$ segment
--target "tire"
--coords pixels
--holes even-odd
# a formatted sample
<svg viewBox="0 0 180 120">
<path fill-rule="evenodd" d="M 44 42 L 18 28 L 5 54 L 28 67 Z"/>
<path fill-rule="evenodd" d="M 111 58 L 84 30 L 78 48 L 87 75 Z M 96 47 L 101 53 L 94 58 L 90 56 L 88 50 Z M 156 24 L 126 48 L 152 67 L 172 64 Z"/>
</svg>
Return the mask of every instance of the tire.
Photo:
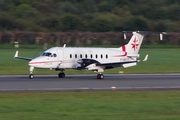
<svg viewBox="0 0 180 120">
<path fill-rule="evenodd" d="M 33 73 L 32 75 L 31 73 L 29 76 L 30 79 L 33 79 L 34 77 Z"/>
<path fill-rule="evenodd" d="M 97 79 L 103 79 L 104 77 L 104 75 L 102 74 L 97 74 Z"/>
<path fill-rule="evenodd" d="M 65 73 L 59 73 L 58 76 L 60 78 L 65 78 Z"/>
<path fill-rule="evenodd" d="M 65 73 L 62 73 L 61 78 L 65 78 Z"/>
</svg>

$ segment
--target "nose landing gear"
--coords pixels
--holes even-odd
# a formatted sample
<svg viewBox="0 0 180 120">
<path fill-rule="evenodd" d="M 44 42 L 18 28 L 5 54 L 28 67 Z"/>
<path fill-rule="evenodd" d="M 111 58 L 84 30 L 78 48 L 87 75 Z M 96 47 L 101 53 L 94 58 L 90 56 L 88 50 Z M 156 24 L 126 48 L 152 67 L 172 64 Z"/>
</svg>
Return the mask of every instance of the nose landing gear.
<svg viewBox="0 0 180 120">
<path fill-rule="evenodd" d="M 30 73 L 29 78 L 31 79 L 35 78 L 34 77 L 33 73 L 34 67 L 30 67 Z"/>
</svg>

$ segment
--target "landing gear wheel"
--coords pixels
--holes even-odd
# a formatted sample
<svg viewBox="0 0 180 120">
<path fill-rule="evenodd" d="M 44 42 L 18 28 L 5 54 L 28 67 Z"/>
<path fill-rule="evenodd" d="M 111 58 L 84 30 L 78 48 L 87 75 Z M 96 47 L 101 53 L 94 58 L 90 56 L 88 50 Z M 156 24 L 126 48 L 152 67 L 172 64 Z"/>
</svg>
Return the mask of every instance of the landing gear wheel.
<svg viewBox="0 0 180 120">
<path fill-rule="evenodd" d="M 97 79 L 103 79 L 104 77 L 104 75 L 102 74 L 97 74 Z"/>
<path fill-rule="evenodd" d="M 32 75 L 31 73 L 29 76 L 30 79 L 33 79 L 34 77 L 33 73 Z"/>
<path fill-rule="evenodd" d="M 61 72 L 63 73 L 60 73 L 58 74 L 59 78 L 65 78 L 65 73 Z"/>
</svg>

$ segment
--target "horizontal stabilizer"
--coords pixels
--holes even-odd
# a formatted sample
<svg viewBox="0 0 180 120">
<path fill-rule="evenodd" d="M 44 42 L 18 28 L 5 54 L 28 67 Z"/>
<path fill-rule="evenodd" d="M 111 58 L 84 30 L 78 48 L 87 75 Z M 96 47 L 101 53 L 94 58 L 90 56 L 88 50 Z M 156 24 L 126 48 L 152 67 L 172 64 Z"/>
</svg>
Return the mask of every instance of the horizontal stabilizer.
<svg viewBox="0 0 180 120">
<path fill-rule="evenodd" d="M 135 66 L 138 64 L 136 62 L 134 63 L 123 64 L 123 67 L 126 68 L 130 67 Z"/>
<path fill-rule="evenodd" d="M 159 34 L 160 38 L 160 40 L 163 40 L 163 34 L 168 34 L 165 32 L 158 32 L 144 31 L 123 31 L 123 33 L 124 39 L 128 38 L 126 37 L 126 33 L 131 33 L 135 32 L 143 35 L 154 34 Z"/>
<path fill-rule="evenodd" d="M 139 58 L 140 55 L 138 54 L 127 54 L 127 57 L 134 57 Z"/>
</svg>

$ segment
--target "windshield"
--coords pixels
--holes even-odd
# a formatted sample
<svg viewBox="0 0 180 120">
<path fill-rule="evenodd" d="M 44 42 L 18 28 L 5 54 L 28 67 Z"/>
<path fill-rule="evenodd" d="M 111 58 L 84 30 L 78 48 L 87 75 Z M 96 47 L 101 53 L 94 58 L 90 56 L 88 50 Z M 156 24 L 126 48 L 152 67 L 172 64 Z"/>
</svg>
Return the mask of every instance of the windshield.
<svg viewBox="0 0 180 120">
<path fill-rule="evenodd" d="M 50 57 L 52 53 L 48 52 L 45 52 L 40 55 L 42 56 L 46 56 Z"/>
</svg>

